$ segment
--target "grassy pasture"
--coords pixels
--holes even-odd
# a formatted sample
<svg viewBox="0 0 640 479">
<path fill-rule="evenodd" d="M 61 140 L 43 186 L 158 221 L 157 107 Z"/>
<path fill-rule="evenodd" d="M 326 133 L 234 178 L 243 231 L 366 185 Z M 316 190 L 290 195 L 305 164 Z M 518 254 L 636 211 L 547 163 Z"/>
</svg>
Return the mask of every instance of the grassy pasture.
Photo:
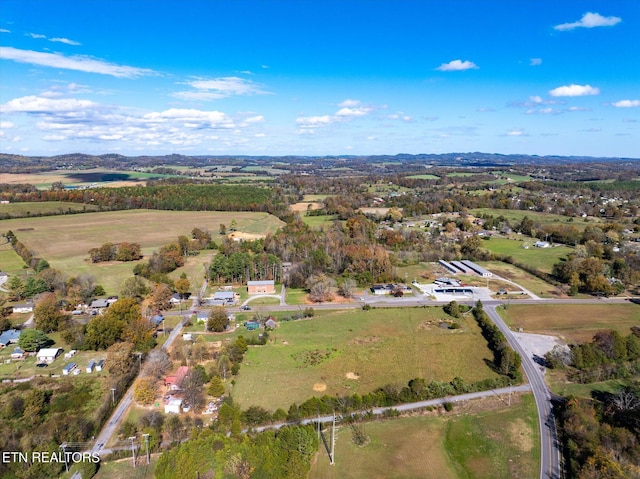
<svg viewBox="0 0 640 479">
<path fill-rule="evenodd" d="M 27 266 L 19 255 L 13 250 L 8 242 L 0 245 L 0 271 L 6 272 L 10 275 L 21 275 L 24 271 L 25 267 Z"/>
<path fill-rule="evenodd" d="M 312 228 L 318 228 L 326 226 L 330 226 L 333 222 L 337 220 L 337 215 L 326 215 L 308 216 L 304 215 L 306 216 L 301 216 L 302 221 L 306 224 Z"/>
<path fill-rule="evenodd" d="M 589 218 L 588 223 L 581 218 L 573 218 L 566 216 L 548 213 L 544 213 L 533 211 L 510 210 L 486 208 L 477 208 L 469 210 L 474 216 L 487 215 L 491 215 L 495 217 L 503 216 L 513 225 L 521 222 L 524 217 L 527 217 L 535 222 L 545 225 L 554 224 L 566 224 L 571 226 L 575 226 L 578 230 L 583 230 L 586 226 L 602 222 L 596 218 Z"/>
<path fill-rule="evenodd" d="M 37 255 L 46 259 L 52 266 L 71 276 L 86 273 L 92 274 L 108 293 L 117 293 L 120 285 L 125 278 L 131 275 L 135 262 L 91 264 L 88 260 L 88 250 L 108 242 L 117 243 L 124 241 L 140 243 L 146 256 L 163 245 L 176 240 L 179 235 L 190 236 L 191 230 L 195 227 L 209 230 L 215 239 L 221 223 L 228 225 L 235 219 L 238 231 L 252 233 L 274 231 L 283 224 L 280 220 L 266 213 L 236 212 L 187 212 L 144 210 L 121 211 L 3 220 L 3 229 L 12 230 L 21 242 Z M 194 277 L 188 277 L 193 284 L 199 284 L 203 276 L 203 269 Z M 199 266 L 193 266 L 193 271 L 197 270 Z"/>
<path fill-rule="evenodd" d="M 469 382 L 496 376 L 484 362 L 491 354 L 474 321 L 468 319 L 462 321 L 463 327 L 457 330 L 444 330 L 437 325 L 445 315 L 440 308 L 410 308 L 387 310 L 381 309 L 331 312 L 308 320 L 281 323 L 272 334 L 269 345 L 249 349 L 233 390 L 234 399 L 244 408 L 255 404 L 273 410 L 282 407 L 286 410 L 291 403 L 303 401 L 314 395 L 325 395 L 366 393 L 386 384 L 404 384 L 413 377 L 422 377 L 428 380 L 452 380 L 456 375 Z M 348 373 L 356 373 L 359 379 L 349 379 Z M 287 391 L 286 397 L 282 395 L 283 389 Z"/>
<path fill-rule="evenodd" d="M 440 179 L 440 177 L 435 175 L 429 174 L 417 174 L 419 175 L 415 175 L 407 176 L 407 178 L 412 179 L 416 179 L 435 180 Z"/>
<path fill-rule="evenodd" d="M 581 343 L 590 341 L 596 332 L 611 329 L 619 331 L 623 335 L 630 334 L 630 326 L 640 326 L 640 306 L 631 303 L 625 304 L 607 304 L 605 299 L 602 304 L 523 305 L 511 304 L 507 310 L 499 310 L 502 316 L 512 329 L 523 328 L 524 332 L 554 335 L 560 337 L 569 342 Z"/>
<path fill-rule="evenodd" d="M 518 262 L 535 267 L 541 271 L 551 273 L 553 265 L 566 257 L 573 249 L 567 246 L 560 245 L 548 248 L 539 248 L 532 246 L 537 240 L 532 238 L 526 237 L 521 240 L 516 240 L 497 237 L 492 238 L 481 242 L 481 247 L 494 253 L 513 257 Z M 525 249 L 526 245 L 529 248 Z"/>
<path fill-rule="evenodd" d="M 320 449 L 309 475 L 309 479 L 339 478 L 345 479 L 369 478 L 373 479 L 400 478 L 451 479 L 537 477 L 539 452 L 535 405 L 532 397 L 527 395 L 510 407 L 475 413 L 467 412 L 457 415 L 455 407 L 452 415 L 436 417 L 430 416 L 405 417 L 397 419 L 367 423 L 363 425 L 364 432 L 371 441 L 361 448 L 353 443 L 351 432 L 347 427 L 341 427 L 336 434 L 336 461 L 334 466 L 330 465 L 324 449 Z"/>
<path fill-rule="evenodd" d="M 89 211 L 98 211 L 97 205 L 88 205 L 70 202 L 54 201 L 50 202 L 19 202 L 0 205 L 0 215 L 5 214 L 12 216 L 41 215 L 58 214 L 70 211 L 76 212 Z"/>
</svg>

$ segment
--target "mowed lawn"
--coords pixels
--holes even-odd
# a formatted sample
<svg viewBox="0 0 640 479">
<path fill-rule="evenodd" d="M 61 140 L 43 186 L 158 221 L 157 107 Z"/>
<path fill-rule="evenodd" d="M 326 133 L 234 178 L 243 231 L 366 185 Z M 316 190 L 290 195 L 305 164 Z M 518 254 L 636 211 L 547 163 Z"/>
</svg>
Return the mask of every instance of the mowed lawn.
<svg viewBox="0 0 640 479">
<path fill-rule="evenodd" d="M 507 310 L 499 310 L 502 316 L 512 329 L 523 328 L 524 332 L 554 335 L 559 337 L 570 343 L 581 343 L 590 341 L 597 331 L 614 329 L 624 335 L 629 335 L 631 326 L 640 326 L 640 305 L 630 303 L 626 304 L 607 304 L 605 299 L 602 304 L 542 305 L 516 305 L 512 303 Z"/>
<path fill-rule="evenodd" d="M 505 238 L 493 237 L 492 239 L 481 242 L 481 247 L 494 253 L 513 257 L 516 261 L 538 269 L 547 273 L 551 273 L 554 264 L 565 258 L 573 249 L 567 246 L 561 245 L 545 248 L 539 248 L 532 245 L 538 240 L 527 236 L 522 240 L 514 240 Z"/>
<path fill-rule="evenodd" d="M 345 426 L 339 428 L 336 437 L 336 464 L 331 466 L 322 445 L 308 479 L 362 479 L 414 478 L 429 479 L 488 479 L 533 478 L 538 476 L 539 453 L 536 410 L 533 398 L 528 395 L 511 407 L 478 413 L 455 414 L 438 417 L 422 416 L 372 422 L 361 425 L 364 433 L 371 441 L 363 447 L 353 444 L 351 430 Z"/>
<path fill-rule="evenodd" d="M 214 239 L 218 239 L 220 224 L 229 225 L 232 220 L 236 220 L 238 232 L 261 233 L 273 232 L 283 224 L 279 219 L 266 213 L 242 212 L 161 211 L 153 210 L 129 210 L 122 211 L 3 220 L 2 224 L 3 230 L 12 230 L 20 241 L 26 245 L 34 254 L 47 260 L 51 266 L 72 277 L 84 273 L 93 275 L 109 294 L 117 294 L 120 285 L 125 278 L 131 275 L 136 262 L 118 263 L 119 262 L 93 264 L 89 262 L 88 250 L 106 243 L 132 242 L 141 244 L 145 256 L 164 245 L 177 240 L 180 235 L 190 236 L 194 227 L 208 230 Z M 191 278 L 194 285 L 197 278 Z M 198 276 L 203 276 L 203 270 Z"/>
<path fill-rule="evenodd" d="M 11 275 L 21 274 L 26 266 L 26 265 L 20 256 L 16 253 L 8 242 L 6 242 L 0 245 L 0 271 L 8 273 Z M 0 238 L 0 241 L 4 241 L 4 238 Z"/>
<path fill-rule="evenodd" d="M 286 410 L 293 402 L 300 403 L 313 396 L 364 394 L 388 384 L 406 385 L 411 378 L 420 377 L 430 380 L 451 381 L 456 375 L 469 382 L 497 376 L 483 361 L 492 357 L 475 322 L 470 318 L 462 321 L 462 328 L 449 331 L 438 327 L 441 318 L 446 317 L 441 308 L 409 308 L 405 309 L 381 309 L 331 312 L 311 319 L 292 322 L 281 322 L 278 328 L 270 334 L 270 342 L 265 346 L 249 348 L 232 391 L 234 399 L 243 409 L 256 404 L 272 411 L 280 407 Z"/>
</svg>

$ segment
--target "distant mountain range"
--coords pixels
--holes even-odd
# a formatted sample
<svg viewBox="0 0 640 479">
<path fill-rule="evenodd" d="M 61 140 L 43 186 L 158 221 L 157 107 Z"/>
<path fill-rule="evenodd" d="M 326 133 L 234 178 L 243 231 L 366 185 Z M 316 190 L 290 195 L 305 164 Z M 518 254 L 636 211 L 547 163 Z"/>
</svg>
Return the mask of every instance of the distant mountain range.
<svg viewBox="0 0 640 479">
<path fill-rule="evenodd" d="M 83 169 L 96 167 L 113 168 L 124 168 L 170 166 L 202 167 L 219 165 L 250 166 L 269 166 L 279 164 L 295 170 L 304 169 L 314 170 L 320 168 L 365 166 L 399 164 L 409 167 L 441 166 L 464 167 L 484 167 L 526 165 L 570 164 L 585 163 L 609 163 L 613 162 L 634 163 L 639 162 L 640 158 L 569 156 L 507 155 L 492 153 L 473 152 L 469 153 L 373 155 L 307 156 L 254 156 L 232 155 L 219 156 L 201 155 L 189 156 L 178 154 L 155 156 L 126 156 L 118 154 L 93 155 L 78 153 L 50 156 L 28 156 L 0 153 L 0 171 L 9 172 L 43 171 L 55 169 Z"/>
</svg>

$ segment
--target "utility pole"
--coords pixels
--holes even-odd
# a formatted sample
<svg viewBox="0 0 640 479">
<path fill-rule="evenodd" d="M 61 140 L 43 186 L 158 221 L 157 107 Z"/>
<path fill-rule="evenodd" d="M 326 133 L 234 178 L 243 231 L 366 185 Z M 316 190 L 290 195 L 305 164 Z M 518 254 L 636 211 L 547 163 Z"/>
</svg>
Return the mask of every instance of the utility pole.
<svg viewBox="0 0 640 479">
<path fill-rule="evenodd" d="M 508 404 L 509 408 L 511 404 L 511 388 L 512 384 L 510 382 L 509 384 L 509 391 Z"/>
<path fill-rule="evenodd" d="M 58 447 L 62 448 L 63 452 L 65 467 L 67 473 L 69 470 L 67 461 L 66 450 L 67 444 L 66 442 L 62 444 Z"/>
<path fill-rule="evenodd" d="M 111 388 L 112 396 L 112 405 L 115 405 L 115 394 L 116 388 Z"/>
<path fill-rule="evenodd" d="M 333 420 L 332 430 L 331 447 L 331 457 L 330 464 L 333 465 L 335 464 L 335 436 L 336 418 L 335 413 L 334 411 Z"/>
<path fill-rule="evenodd" d="M 134 442 L 136 438 L 135 436 L 132 436 L 128 438 L 131 442 L 132 459 L 134 468 L 136 467 L 136 463 L 135 452 Z"/>
<path fill-rule="evenodd" d="M 149 444 L 149 434 L 147 433 L 142 435 L 145 441 L 145 445 L 147 458 L 147 464 L 150 464 Z"/>
</svg>

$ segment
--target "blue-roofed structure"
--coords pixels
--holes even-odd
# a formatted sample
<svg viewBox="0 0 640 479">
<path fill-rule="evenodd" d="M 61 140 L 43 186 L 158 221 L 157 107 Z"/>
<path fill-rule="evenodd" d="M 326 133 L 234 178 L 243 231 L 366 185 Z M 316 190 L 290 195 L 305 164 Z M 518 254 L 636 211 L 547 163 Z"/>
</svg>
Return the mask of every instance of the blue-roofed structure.
<svg viewBox="0 0 640 479">
<path fill-rule="evenodd" d="M 14 344 L 18 342 L 21 332 L 22 331 L 14 329 L 10 329 L 5 331 L 0 334 L 0 348 L 6 347 L 10 344 Z"/>
</svg>

